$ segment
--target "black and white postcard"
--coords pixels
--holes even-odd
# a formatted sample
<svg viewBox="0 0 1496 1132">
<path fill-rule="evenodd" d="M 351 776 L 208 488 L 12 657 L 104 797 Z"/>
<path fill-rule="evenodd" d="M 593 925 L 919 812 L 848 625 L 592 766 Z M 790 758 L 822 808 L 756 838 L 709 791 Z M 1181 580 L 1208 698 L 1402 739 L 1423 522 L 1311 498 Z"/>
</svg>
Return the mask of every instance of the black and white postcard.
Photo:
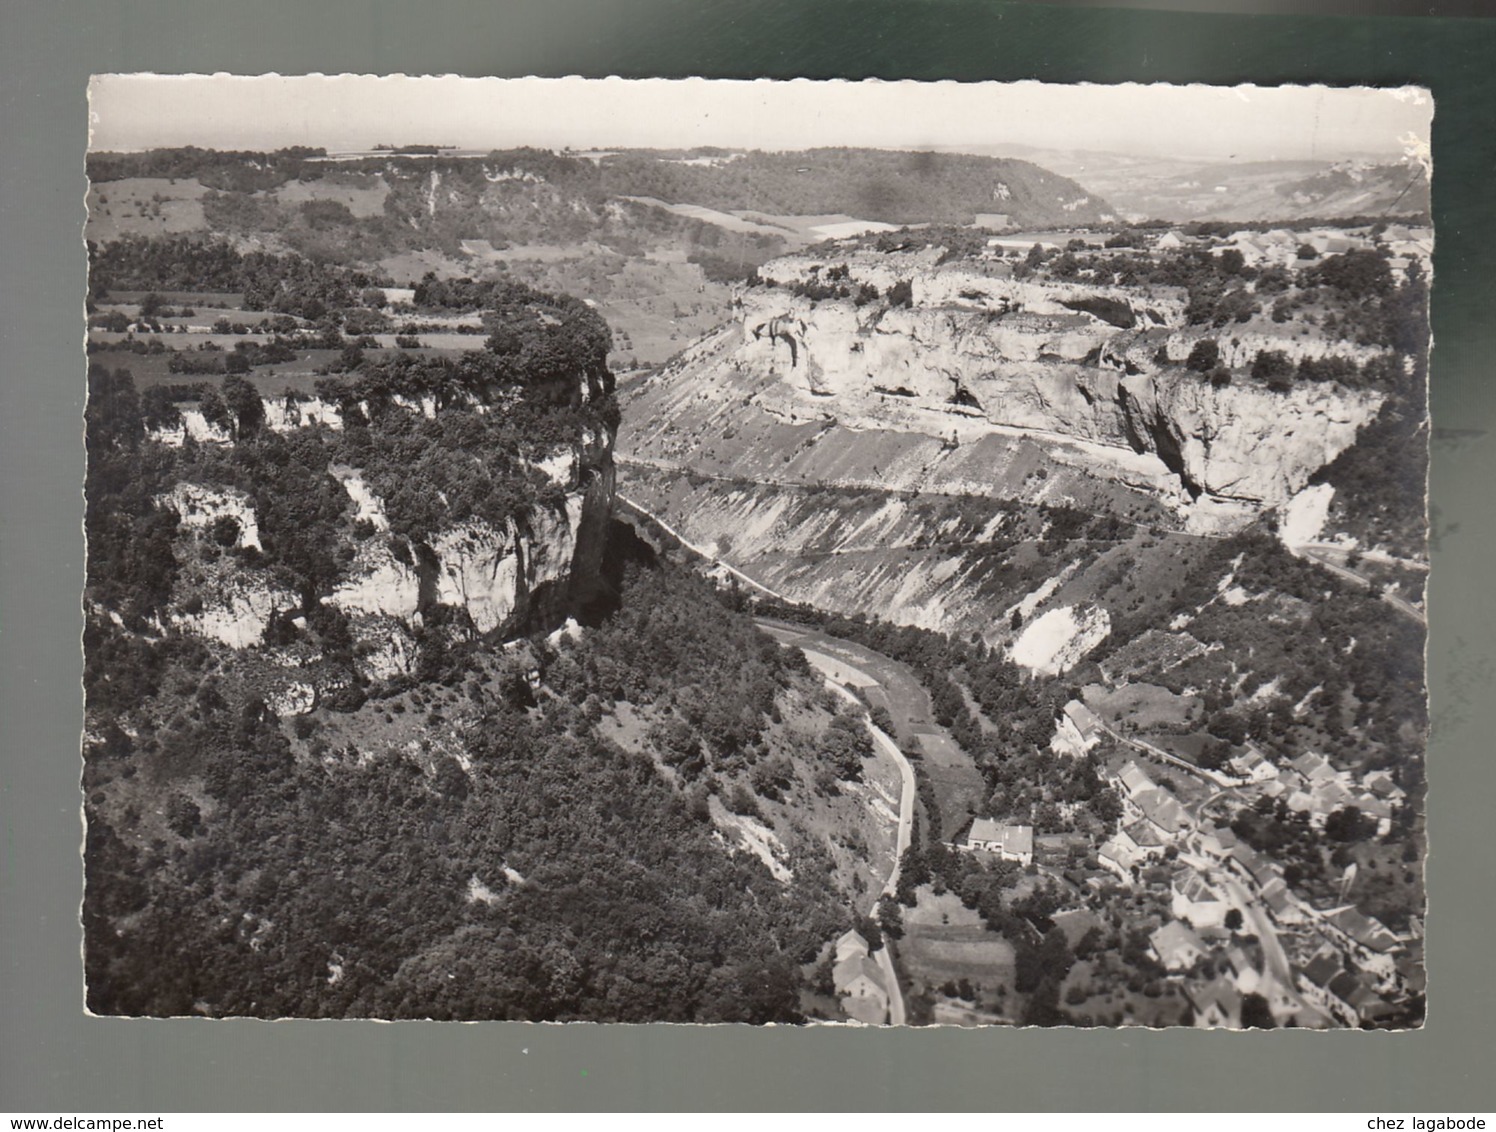
<svg viewBox="0 0 1496 1132">
<path fill-rule="evenodd" d="M 1406 1029 L 1423 1024 L 1427 394 L 1432 99 L 1421 89 L 916 83 L 108 75 L 90 88 L 84 808 L 86 1006 L 94 1015 L 863 1025 Z"/>
</svg>

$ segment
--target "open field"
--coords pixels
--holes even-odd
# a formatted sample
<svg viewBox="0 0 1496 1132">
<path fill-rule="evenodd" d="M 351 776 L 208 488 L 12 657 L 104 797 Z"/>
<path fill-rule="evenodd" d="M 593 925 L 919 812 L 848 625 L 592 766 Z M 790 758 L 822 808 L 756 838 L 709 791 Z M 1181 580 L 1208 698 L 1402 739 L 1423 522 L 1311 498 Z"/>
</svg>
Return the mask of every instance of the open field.
<svg viewBox="0 0 1496 1132">
<path fill-rule="evenodd" d="M 1145 683 L 1134 683 L 1110 691 L 1099 685 L 1088 685 L 1084 691 L 1085 702 L 1108 725 L 1128 730 L 1147 731 L 1187 726 L 1191 721 L 1200 721 L 1203 706 L 1199 697 L 1191 695 L 1176 695 L 1165 688 Z"/>
<path fill-rule="evenodd" d="M 962 767 L 971 766 L 971 760 L 945 732 L 931 729 L 922 729 L 916 728 L 914 733 L 918 741 L 926 765 L 941 768 Z"/>
<path fill-rule="evenodd" d="M 917 906 L 905 910 L 905 935 L 898 945 L 900 961 L 913 993 L 927 992 L 941 1000 L 940 988 L 947 982 L 967 979 L 982 1001 L 995 1001 L 1000 988 L 1011 987 L 1014 974 L 1014 951 L 1003 937 L 987 929 L 975 912 L 967 908 L 949 891 L 937 897 L 928 886 L 919 889 Z"/>
<path fill-rule="evenodd" d="M 312 201 L 331 201 L 345 205 L 355 218 L 368 218 L 381 215 L 390 190 L 382 175 L 333 174 L 314 181 L 289 181 L 268 194 L 264 194 L 282 204 L 295 206 Z"/>
<path fill-rule="evenodd" d="M 91 185 L 87 198 L 88 216 L 85 232 L 87 239 L 99 242 L 116 240 L 125 235 L 159 236 L 203 229 L 206 224 L 200 199 L 207 189 L 195 179 L 131 178 Z"/>
</svg>

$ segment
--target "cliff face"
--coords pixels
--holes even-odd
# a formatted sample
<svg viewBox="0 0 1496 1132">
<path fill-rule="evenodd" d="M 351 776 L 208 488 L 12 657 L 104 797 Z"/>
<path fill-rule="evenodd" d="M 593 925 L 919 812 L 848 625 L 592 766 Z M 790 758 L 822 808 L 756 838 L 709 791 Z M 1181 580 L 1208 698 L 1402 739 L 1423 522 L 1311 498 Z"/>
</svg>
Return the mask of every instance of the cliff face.
<svg viewBox="0 0 1496 1132">
<path fill-rule="evenodd" d="M 1200 337 L 1215 336 L 1226 365 L 1247 368 L 1258 350 L 1280 350 L 1290 359 L 1368 354 L 1347 343 L 1275 336 L 1273 327 L 1254 324 L 1211 331 L 1185 324 L 1183 295 L 1171 288 L 1103 288 L 984 274 L 979 266 L 938 263 L 938 252 L 773 261 L 759 273 L 783 284 L 748 287 L 739 294 L 734 319 L 655 374 L 623 390 L 622 497 L 669 524 L 682 537 L 788 599 L 849 613 L 868 611 L 901 623 L 979 636 L 991 646 L 1011 649 L 1032 621 L 1055 615 L 1028 639 L 1036 667 L 1064 668 L 1107 631 L 1095 609 L 1136 616 L 1142 592 L 1134 579 L 1168 575 L 1207 536 L 1231 532 L 1292 499 L 1377 413 L 1381 395 L 1302 381 L 1280 394 L 1238 369 L 1222 388 L 1182 365 Z"/>
<path fill-rule="evenodd" d="M 416 653 L 412 632 L 435 606 L 464 615 L 475 632 L 491 634 L 553 626 L 596 594 L 615 486 L 611 434 L 587 432 L 579 444 L 560 446 L 534 465 L 558 488 L 559 500 L 537 503 L 500 526 L 478 519 L 451 522 L 420 541 L 391 531 L 384 503 L 356 466 L 332 465 L 327 472 L 341 484 L 348 500 L 338 534 L 352 547 L 340 575 L 318 597 L 321 602 L 346 614 L 360 647 L 360 669 L 375 679 L 412 671 Z M 193 565 L 180 578 L 168 621 L 176 628 L 241 649 L 264 643 L 273 616 L 297 612 L 304 602 L 250 561 L 226 561 L 213 554 L 206 566 L 190 551 L 182 557 Z M 156 499 L 157 506 L 178 516 L 179 541 L 202 543 L 221 531 L 220 544 L 239 549 L 263 550 L 253 498 L 237 489 L 184 481 Z M 341 413 L 321 401 L 265 400 L 266 426 L 283 434 L 314 425 L 342 429 Z M 201 412 L 184 407 L 181 424 L 154 432 L 146 442 L 180 447 L 185 440 L 227 447 L 233 442 L 227 429 L 204 425 Z"/>
<path fill-rule="evenodd" d="M 1259 509 L 1281 505 L 1351 442 L 1380 406 L 1380 395 L 1323 384 L 1300 384 L 1281 394 L 1242 379 L 1218 389 L 1181 365 L 1202 333 L 1182 325 L 1182 299 L 1166 287 L 1149 292 L 1020 281 L 880 257 L 881 262 L 850 265 L 853 282 L 868 282 L 884 293 L 900 278 L 912 287 L 912 306 L 812 300 L 779 286 L 749 288 L 739 296 L 736 342 L 716 344 L 693 379 L 712 384 L 715 375 L 772 377 L 755 399 L 765 410 L 789 418 L 830 416 L 846 427 L 954 437 L 964 444 L 987 433 L 1017 430 L 1055 444 L 1088 446 L 1099 474 L 1135 478 L 1149 467 L 1191 530 L 1210 531 L 1237 526 Z M 1215 331 L 1224 365 L 1247 366 L 1259 350 L 1281 350 L 1290 360 L 1336 354 L 1363 361 L 1375 352 L 1351 343 Z M 769 264 L 762 274 L 782 280 L 805 282 L 814 264 L 799 258 Z"/>
</svg>

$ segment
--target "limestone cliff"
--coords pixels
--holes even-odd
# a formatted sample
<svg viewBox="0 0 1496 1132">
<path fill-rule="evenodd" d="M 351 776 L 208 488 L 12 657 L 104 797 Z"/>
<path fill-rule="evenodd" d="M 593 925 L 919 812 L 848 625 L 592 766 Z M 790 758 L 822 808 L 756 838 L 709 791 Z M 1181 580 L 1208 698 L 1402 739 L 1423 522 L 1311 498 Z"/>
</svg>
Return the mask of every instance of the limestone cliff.
<svg viewBox="0 0 1496 1132">
<path fill-rule="evenodd" d="M 348 496 L 338 536 L 349 547 L 340 574 L 317 599 L 349 616 L 363 674 L 377 679 L 412 671 L 416 653 L 411 632 L 435 606 L 458 612 L 479 635 L 554 626 L 595 594 L 601 578 L 603 549 L 614 496 L 613 435 L 588 430 L 577 444 L 561 445 L 531 465 L 556 487 L 553 496 L 498 526 L 478 518 L 449 522 L 421 540 L 391 531 L 385 504 L 356 466 L 333 464 L 327 470 Z M 263 551 L 253 497 L 240 489 L 184 481 L 156 499 L 157 507 L 177 514 L 179 558 L 190 566 L 180 574 L 168 620 L 175 628 L 241 649 L 262 644 L 275 616 L 305 613 L 303 597 L 276 583 L 272 573 L 258 567 L 254 556 L 227 559 L 204 544 L 213 543 L 240 551 Z M 264 402 L 266 426 L 282 434 L 313 426 L 342 430 L 340 411 L 318 400 L 278 398 Z M 184 404 L 178 425 L 155 430 L 147 441 L 178 448 L 187 440 L 227 447 L 234 444 L 228 429 L 202 425 L 202 413 Z"/>
<path fill-rule="evenodd" d="M 1190 529 L 1208 531 L 1236 527 L 1263 508 L 1281 505 L 1354 440 L 1358 429 L 1376 415 L 1380 394 L 1309 383 L 1278 393 L 1241 375 L 1217 388 L 1181 365 L 1202 336 L 1217 339 L 1223 365 L 1245 368 L 1261 350 L 1280 350 L 1291 360 L 1333 354 L 1364 362 L 1376 350 L 1333 340 L 1272 335 L 1259 329 L 1206 331 L 1183 325 L 1181 295 L 1171 288 L 1135 289 L 1016 279 L 959 266 L 939 267 L 927 255 L 853 258 L 845 265 L 852 283 L 868 283 L 884 294 L 899 280 L 910 285 L 910 305 L 806 297 L 784 286 L 747 287 L 737 298 L 735 326 L 677 364 L 681 379 L 701 388 L 769 377 L 754 389 L 754 404 L 786 420 L 832 418 L 842 427 L 947 437 L 964 444 L 993 433 L 1023 432 L 1060 448 L 1083 447 L 1098 474 L 1138 483 L 1152 478 L 1156 492 L 1169 497 Z M 767 264 L 762 275 L 789 284 L 812 281 L 821 267 L 802 256 Z"/>
</svg>

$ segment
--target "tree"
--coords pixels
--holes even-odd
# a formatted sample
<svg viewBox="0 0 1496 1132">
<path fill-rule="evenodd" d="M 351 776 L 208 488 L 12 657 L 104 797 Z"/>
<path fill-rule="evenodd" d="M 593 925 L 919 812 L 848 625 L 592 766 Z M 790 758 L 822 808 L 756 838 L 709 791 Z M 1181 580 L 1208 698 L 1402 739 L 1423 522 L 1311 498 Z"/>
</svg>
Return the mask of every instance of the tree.
<svg viewBox="0 0 1496 1132">
<path fill-rule="evenodd" d="M 1220 350 L 1217 342 L 1212 339 L 1199 339 L 1194 344 L 1186 361 L 1186 366 L 1189 370 L 1203 374 L 1208 373 L 1216 367 L 1220 359 Z"/>
<path fill-rule="evenodd" d="M 1229 930 L 1234 932 L 1240 930 L 1243 926 L 1244 921 L 1242 913 L 1238 908 L 1233 907 L 1227 910 L 1224 920 L 1224 926 Z"/>
<path fill-rule="evenodd" d="M 1347 806 L 1333 812 L 1325 819 L 1325 835 L 1332 840 L 1344 843 L 1350 843 L 1367 839 L 1376 829 L 1376 820 L 1364 814 L 1356 806 Z"/>
<path fill-rule="evenodd" d="M 1251 375 L 1255 380 L 1268 381 L 1277 378 L 1291 377 L 1295 368 L 1287 353 L 1280 350 L 1263 350 L 1256 354 L 1251 369 Z"/>
<path fill-rule="evenodd" d="M 880 900 L 878 906 L 878 921 L 884 935 L 888 938 L 895 940 L 901 939 L 904 933 L 902 908 L 893 896 L 885 895 Z"/>
<path fill-rule="evenodd" d="M 235 419 L 237 439 L 243 439 L 255 435 L 259 432 L 265 421 L 263 402 L 256 387 L 242 376 L 232 374 L 224 378 L 222 386 L 222 396 L 224 404 Z"/>
<path fill-rule="evenodd" d="M 1267 999 L 1258 993 L 1249 993 L 1242 998 L 1241 1022 L 1245 1028 L 1271 1029 L 1276 1027 Z"/>
<path fill-rule="evenodd" d="M 1388 294 L 1393 289 L 1393 280 L 1386 255 L 1380 251 L 1359 249 L 1326 258 L 1313 269 L 1315 279 L 1336 289 L 1349 297 L 1364 299 Z"/>
<path fill-rule="evenodd" d="M 890 307 L 904 307 L 908 308 L 913 306 L 913 298 L 912 283 L 908 280 L 899 280 L 888 289 L 887 296 Z"/>
</svg>

